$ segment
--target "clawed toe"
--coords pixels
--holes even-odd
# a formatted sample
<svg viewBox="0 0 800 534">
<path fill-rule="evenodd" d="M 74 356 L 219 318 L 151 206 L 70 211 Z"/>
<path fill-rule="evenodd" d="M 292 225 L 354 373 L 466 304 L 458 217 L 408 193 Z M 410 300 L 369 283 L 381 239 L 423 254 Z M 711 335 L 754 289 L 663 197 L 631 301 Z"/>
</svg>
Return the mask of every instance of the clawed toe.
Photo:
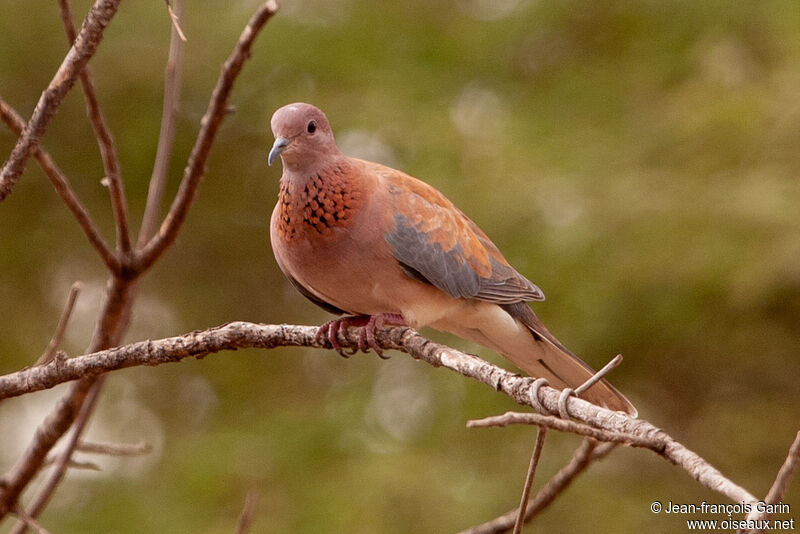
<svg viewBox="0 0 800 534">
<path fill-rule="evenodd" d="M 315 337 L 317 342 L 322 344 L 326 339 L 331 347 L 343 357 L 346 358 L 356 353 L 358 349 L 351 349 L 348 353 L 341 345 L 338 340 L 338 334 L 344 323 L 349 323 L 352 318 L 346 317 L 324 322 L 318 329 Z M 344 324 L 344 328 L 350 325 Z"/>
<path fill-rule="evenodd" d="M 371 348 L 382 359 L 389 359 L 389 356 L 385 356 L 382 349 L 375 338 L 375 322 L 371 320 L 367 325 L 361 328 L 358 335 L 358 339 L 359 349 L 368 354 Z"/>
<path fill-rule="evenodd" d="M 384 355 L 383 350 L 378 343 L 375 334 L 376 330 L 388 325 L 403 326 L 407 325 L 400 314 L 391 314 L 387 313 L 370 316 L 350 316 L 328 321 L 319 327 L 315 336 L 317 341 L 322 344 L 327 340 L 331 347 L 342 356 L 346 358 L 354 354 L 360 350 L 367 354 L 372 349 L 382 359 L 390 358 Z M 350 326 L 357 326 L 361 327 L 358 333 L 357 342 L 357 347 L 346 351 L 341 345 L 338 340 L 339 331 Z"/>
</svg>

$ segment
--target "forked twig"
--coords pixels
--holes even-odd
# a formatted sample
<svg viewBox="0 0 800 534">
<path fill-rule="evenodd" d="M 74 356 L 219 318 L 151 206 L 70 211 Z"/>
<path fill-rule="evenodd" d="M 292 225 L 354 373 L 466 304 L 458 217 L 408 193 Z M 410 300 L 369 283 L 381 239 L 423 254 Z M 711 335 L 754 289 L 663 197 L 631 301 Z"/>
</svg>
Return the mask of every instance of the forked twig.
<svg viewBox="0 0 800 534">
<path fill-rule="evenodd" d="M 622 356 L 618 355 L 578 387 L 573 390 L 569 388 L 562 390 L 558 403 L 560 418 L 542 414 L 524 414 L 510 412 L 498 418 L 488 418 L 478 421 L 471 421 L 467 422 L 467 427 L 494 426 L 512 424 L 520 421 L 520 417 L 538 426 L 536 443 L 532 453 L 531 459 L 522 493 L 518 513 L 513 528 L 513 534 L 521 534 L 523 525 L 526 520 L 526 510 L 530 491 L 545 439 L 547 428 L 559 427 L 566 428 L 575 428 L 576 432 L 596 439 L 599 430 L 583 425 L 578 425 L 569 420 L 569 414 L 566 402 L 570 395 L 578 396 L 599 381 L 622 361 Z M 541 413 L 544 409 L 539 399 L 539 388 L 547 381 L 540 378 L 534 381 L 534 386 L 530 391 L 530 401 Z M 603 431 L 608 438 L 623 439 L 615 433 Z M 526 419 L 526 415 L 535 417 Z M 633 436 L 634 441 L 639 438 Z M 559 423 L 569 423 L 564 425 Z"/>
<path fill-rule="evenodd" d="M 576 450 L 568 463 L 561 469 L 528 501 L 525 514 L 525 521 L 529 520 L 548 506 L 559 495 L 594 461 L 604 458 L 615 446 L 611 444 L 602 444 L 598 446 L 595 440 L 586 437 Z M 506 532 L 512 529 L 519 514 L 519 508 L 510 511 L 488 522 L 463 530 L 458 534 L 496 534 Z"/>
<path fill-rule="evenodd" d="M 15 511 L 14 514 L 20 522 L 19 524 L 29 528 L 31 528 L 39 534 L 51 534 L 47 529 L 40 524 L 37 520 L 26 513 L 22 508 L 18 506 Z"/>
<path fill-rule="evenodd" d="M 558 417 L 529 412 L 507 412 L 502 415 L 488 417 L 476 420 L 467 421 L 467 428 L 496 427 L 502 427 L 517 424 L 529 424 L 584 436 L 600 441 L 650 449 L 659 454 L 664 454 L 665 442 L 657 437 L 651 438 L 593 427 Z"/>
<path fill-rule="evenodd" d="M 28 507 L 28 515 L 35 519 L 41 514 L 72 463 L 72 456 L 87 425 L 95 406 L 104 381 L 102 377 L 95 381 L 81 405 L 73 427 L 72 433 L 63 450 L 57 458 L 53 469 L 43 487 L 32 503 Z M 17 525 L 11 534 L 24 534 L 28 525 L 23 523 Z"/>
<path fill-rule="evenodd" d="M 175 137 L 175 125 L 179 107 L 182 65 L 183 61 L 183 44 L 185 40 L 181 38 L 180 27 L 176 22 L 171 32 L 169 52 L 165 72 L 165 77 L 161 124 L 153 170 L 150 180 L 146 204 L 137 242 L 137 247 L 141 248 L 151 239 L 158 225 L 171 155 Z M 183 10 L 183 0 L 175 0 L 175 12 L 167 1 L 167 5 L 174 20 L 179 21 Z"/>
<path fill-rule="evenodd" d="M 111 189 L 111 197 L 117 232 L 117 245 L 126 260 L 131 250 L 127 222 L 127 208 L 119 168 L 119 162 L 110 133 L 98 105 L 93 82 L 85 67 L 99 45 L 105 28 L 118 9 L 121 0 L 96 0 L 86 17 L 80 33 L 75 34 L 69 2 L 60 0 L 61 13 L 67 35 L 72 45 L 50 85 L 40 99 L 31 119 L 20 136 L 10 158 L 0 174 L 0 201 L 3 196 L 4 178 L 7 195 L 24 169 L 27 158 L 38 149 L 38 142 L 76 78 L 80 76 L 84 89 L 89 117 L 94 129 Z M 30 445 L 5 478 L 5 486 L 0 496 L 0 519 L 16 504 L 23 490 L 45 462 L 48 453 L 61 436 L 76 422 L 72 438 L 43 489 L 35 500 L 29 511 L 32 518 L 41 512 L 68 468 L 73 450 L 94 406 L 102 381 L 94 378 L 83 378 L 77 382 L 37 429 Z M 123 322 L 131 303 L 133 281 L 129 279 L 122 280 L 123 264 L 113 253 L 114 262 L 106 261 L 114 275 L 112 279 L 92 346 L 98 348 L 111 346 L 111 341 L 118 340 L 124 326 Z M 23 524 L 16 531 L 24 531 L 27 526 Z"/>
<path fill-rule="evenodd" d="M 158 231 L 136 255 L 134 265 L 135 270 L 140 271 L 148 268 L 164 251 L 174 241 L 195 197 L 200 180 L 204 174 L 209 153 L 227 109 L 227 104 L 233 85 L 250 53 L 254 41 L 260 31 L 273 15 L 277 12 L 278 6 L 274 0 L 267 0 L 254 14 L 243 31 L 235 48 L 223 65 L 221 74 L 214 90 L 208 107 L 201 121 L 201 128 L 191 153 L 177 193 L 165 218 Z"/>
<path fill-rule="evenodd" d="M 73 190 L 67 178 L 54 162 L 48 152 L 37 145 L 34 156 L 56 191 L 72 213 L 89 241 L 112 272 L 119 272 L 121 268 L 119 260 L 111 249 L 94 221 Z M 25 120 L 0 97 L 0 117 L 17 136 L 21 136 L 25 126 Z"/>
<path fill-rule="evenodd" d="M 78 36 L 48 86 L 42 94 L 26 127 L 0 172 L 0 201 L 4 200 L 12 191 L 24 169 L 30 156 L 32 156 L 50 122 L 66 95 L 75 83 L 77 77 L 96 50 L 103 37 L 103 33 L 116 12 L 121 0 L 96 0 L 89 12 Z"/>
<path fill-rule="evenodd" d="M 98 379 L 95 375 L 80 378 L 73 384 L 68 393 L 57 402 L 54 408 L 37 428 L 30 443 L 16 463 L 3 477 L 3 483 L 0 487 L 0 518 L 13 509 L 23 491 L 40 470 L 51 450 L 57 442 L 70 428 L 77 418 L 86 399 Z M 89 350 L 105 348 L 118 344 L 126 324 L 132 301 L 135 284 L 129 279 L 111 277 L 107 289 L 105 300 Z M 48 364 L 34 368 L 57 367 L 69 361 L 56 358 Z"/>
<path fill-rule="evenodd" d="M 212 100 L 212 108 L 221 107 L 221 113 L 206 113 L 196 147 L 200 147 L 190 158 L 189 171 L 175 200 L 180 212 L 167 227 L 166 237 L 154 244 L 151 255 L 133 265 L 125 253 L 124 237 L 119 239 L 123 261 L 110 251 L 95 226 L 70 189 L 66 180 L 54 181 L 56 188 L 73 211 L 93 244 L 101 253 L 113 275 L 109 280 L 105 300 L 89 350 L 91 352 L 105 349 L 118 344 L 127 326 L 136 285 L 135 279 L 150 267 L 176 236 L 204 170 L 205 161 L 225 109 L 225 101 L 259 31 L 278 8 L 273 0 L 262 5 L 243 32 L 232 56 L 226 64 Z M 38 143 L 50 120 L 102 38 L 102 32 L 116 11 L 121 0 L 96 0 L 79 34 L 50 85 L 41 98 L 29 122 L 20 135 L 14 150 L 0 173 L 0 201 L 10 194 L 30 155 L 38 151 Z M 73 424 L 84 406 L 91 412 L 92 397 L 87 398 L 91 391 L 99 391 L 97 375 L 80 376 L 67 395 L 60 399 L 53 410 L 38 427 L 27 449 L 0 481 L 0 518 L 13 511 L 22 492 L 41 468 L 53 446 Z M 42 367 L 52 369 L 71 360 L 56 358 Z M 77 424 L 72 436 L 76 443 L 80 437 L 81 425 Z M 45 503 L 51 491 L 48 485 L 39 497 Z M 112 201 L 119 200 L 119 206 L 124 206 L 124 198 L 112 193 Z M 117 217 L 117 229 L 128 227 L 124 220 Z M 63 474 L 50 479 L 55 487 Z"/>
<path fill-rule="evenodd" d="M 79 76 L 83 88 L 87 113 L 93 128 L 100 152 L 109 189 L 114 217 L 117 236 L 117 244 L 124 256 L 130 252 L 131 246 L 128 225 L 127 205 L 124 186 L 121 176 L 120 162 L 112 135 L 100 107 L 94 82 L 90 67 L 87 63 L 80 71 Z M 67 38 L 70 44 L 75 43 L 77 36 L 72 18 L 72 12 L 69 0 L 59 0 L 61 16 Z"/>
<path fill-rule="evenodd" d="M 523 413 L 509 412 L 504 415 L 477 420 L 468 421 L 467 427 L 502 426 L 522 422 L 538 425 L 537 440 L 532 454 L 517 516 L 513 528 L 513 534 L 521 534 L 526 515 L 526 509 L 531 488 L 546 434 L 548 428 L 563 429 L 595 439 L 607 438 L 603 441 L 631 444 L 633 442 L 645 444 L 663 453 L 663 444 L 650 440 L 643 440 L 635 436 L 626 436 L 620 433 L 610 432 L 575 423 L 570 420 L 566 401 L 570 395 L 578 396 L 599 381 L 622 361 L 622 356 L 618 355 L 574 390 L 567 388 L 560 393 L 558 403 L 560 418 L 540 413 Z M 531 404 L 540 412 L 546 411 L 539 399 L 539 388 L 548 381 L 539 377 L 534 382 L 529 392 Z"/>
<path fill-rule="evenodd" d="M 35 365 L 40 365 L 51 361 L 55 355 L 56 351 L 62 340 L 64 335 L 81 287 L 80 282 L 74 282 L 71 287 L 66 304 L 60 317 L 55 331 L 48 345 L 43 353 L 36 362 Z"/>
</svg>

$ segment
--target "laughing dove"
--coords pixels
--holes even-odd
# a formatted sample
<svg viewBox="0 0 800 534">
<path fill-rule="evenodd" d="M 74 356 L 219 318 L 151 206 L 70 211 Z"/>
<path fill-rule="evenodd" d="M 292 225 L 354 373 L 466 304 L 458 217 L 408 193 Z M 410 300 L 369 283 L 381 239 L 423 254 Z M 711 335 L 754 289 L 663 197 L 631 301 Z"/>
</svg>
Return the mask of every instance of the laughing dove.
<svg viewBox="0 0 800 534">
<path fill-rule="evenodd" d="M 512 267 L 482 230 L 435 188 L 400 171 L 382 165 L 345 156 L 337 148 L 329 121 L 323 112 L 310 104 L 294 103 L 276 110 L 270 123 L 276 139 L 267 159 L 270 165 L 280 156 L 283 166 L 279 197 L 271 218 L 271 242 L 278 265 L 295 288 L 306 297 L 329 312 L 354 316 L 328 322 L 319 329 L 341 353 L 336 334 L 340 327 L 363 325 L 362 349 L 370 347 L 381 353 L 374 339 L 374 329 L 385 324 L 427 326 L 450 333 L 497 351 L 533 377 L 546 378 L 554 388 L 577 387 L 594 374 L 591 368 L 562 345 L 542 324 L 526 302 L 545 300 L 541 290 Z M 592 403 L 636 415 L 636 409 L 621 393 L 603 379 L 580 395 Z"/>
</svg>

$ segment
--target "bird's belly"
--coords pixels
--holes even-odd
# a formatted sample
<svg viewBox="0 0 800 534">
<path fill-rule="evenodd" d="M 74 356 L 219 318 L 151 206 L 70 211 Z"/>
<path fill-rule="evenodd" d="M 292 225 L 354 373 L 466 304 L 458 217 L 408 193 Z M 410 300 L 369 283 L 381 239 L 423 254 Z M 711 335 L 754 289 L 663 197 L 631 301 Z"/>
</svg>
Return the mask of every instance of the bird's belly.
<svg viewBox="0 0 800 534">
<path fill-rule="evenodd" d="M 382 288 L 397 283 L 397 278 L 404 275 L 392 256 L 381 254 L 380 249 L 386 247 L 377 247 L 367 243 L 355 243 L 348 231 L 323 241 L 302 237 L 289 241 L 273 242 L 275 256 L 282 270 L 322 300 L 353 314 L 399 313 L 400 311 L 385 294 Z"/>
<path fill-rule="evenodd" d="M 344 232 L 333 240 L 329 238 L 322 242 L 306 238 L 275 242 L 278 236 L 273 236 L 273 247 L 276 258 L 282 270 L 320 299 L 352 314 L 374 315 L 380 313 L 400 313 L 411 326 L 421 327 L 435 322 L 452 311 L 452 306 L 464 304 L 461 299 L 455 299 L 435 287 L 410 278 L 402 270 L 388 247 L 383 244 L 353 239 L 352 233 Z"/>
</svg>

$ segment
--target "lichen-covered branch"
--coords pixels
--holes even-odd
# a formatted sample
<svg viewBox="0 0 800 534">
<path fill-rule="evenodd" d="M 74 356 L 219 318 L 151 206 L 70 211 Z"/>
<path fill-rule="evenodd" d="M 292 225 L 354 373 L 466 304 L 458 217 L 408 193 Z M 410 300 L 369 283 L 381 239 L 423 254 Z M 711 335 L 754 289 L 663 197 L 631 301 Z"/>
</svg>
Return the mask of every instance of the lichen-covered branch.
<svg viewBox="0 0 800 534">
<path fill-rule="evenodd" d="M 656 438 L 646 438 L 593 427 L 555 416 L 532 413 L 508 412 L 504 415 L 492 416 L 477 420 L 467 421 L 467 427 L 472 428 L 507 426 L 517 424 L 528 424 L 589 437 L 601 441 L 651 449 L 657 453 L 662 455 L 665 444 Z"/>
<path fill-rule="evenodd" d="M 198 358 L 225 350 L 244 348 L 273 348 L 279 346 L 322 347 L 316 336 L 316 327 L 285 325 L 262 325 L 244 322 L 235 322 L 217 327 L 164 339 L 143 341 L 69 359 L 58 358 L 47 364 L 0 377 L 0 399 L 52 387 L 63 382 L 98 375 L 123 368 L 141 365 L 158 365 L 193 357 Z M 639 444 L 656 443 L 662 456 L 683 469 L 704 486 L 726 496 L 735 502 L 753 502 L 757 500 L 752 494 L 726 477 L 705 460 L 647 421 L 599 407 L 572 396 L 567 402 L 568 412 L 573 418 L 593 427 L 609 432 L 634 437 Z M 534 379 L 509 372 L 479 358 L 431 341 L 409 328 L 390 328 L 378 332 L 377 339 L 383 348 L 401 350 L 436 367 L 445 367 L 462 375 L 477 380 L 510 397 L 520 404 L 530 406 L 530 390 Z M 548 410 L 557 414 L 560 391 L 544 385 L 539 391 L 540 402 Z M 346 347 L 357 348 L 358 342 L 356 330 L 351 329 L 340 333 L 340 343 Z"/>
</svg>

